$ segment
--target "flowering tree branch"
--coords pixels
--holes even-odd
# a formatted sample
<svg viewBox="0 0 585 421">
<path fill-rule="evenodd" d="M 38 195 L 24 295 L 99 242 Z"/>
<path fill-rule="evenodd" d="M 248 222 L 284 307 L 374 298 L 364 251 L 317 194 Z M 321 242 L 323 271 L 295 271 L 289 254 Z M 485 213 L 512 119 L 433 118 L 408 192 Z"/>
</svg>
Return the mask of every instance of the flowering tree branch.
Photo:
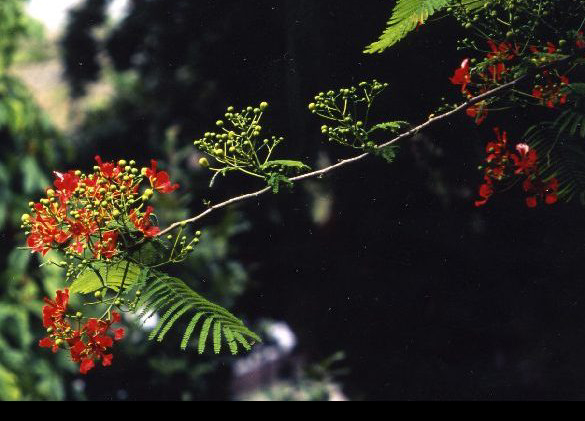
<svg viewBox="0 0 585 421">
<path fill-rule="evenodd" d="M 386 142 L 375 147 L 375 149 L 382 149 L 392 145 L 404 139 L 411 137 L 423 129 L 448 118 L 465 110 L 469 107 L 486 99 L 497 95 L 504 91 L 513 87 L 529 76 L 527 73 L 509 82 L 468 100 L 451 110 L 436 116 L 430 118 L 423 123 L 401 134 Z M 159 232 L 158 235 L 162 236 L 177 228 L 189 223 L 193 223 L 198 221 L 214 211 L 242 201 L 258 197 L 272 190 L 269 186 L 259 190 L 238 196 L 229 199 L 209 207 L 204 211 L 194 216 L 174 223 Z M 301 181 L 309 178 L 320 177 L 337 169 L 361 160 L 371 155 L 373 152 L 365 152 L 353 157 L 341 160 L 335 164 L 331 165 L 327 167 L 290 178 L 290 182 Z"/>
</svg>

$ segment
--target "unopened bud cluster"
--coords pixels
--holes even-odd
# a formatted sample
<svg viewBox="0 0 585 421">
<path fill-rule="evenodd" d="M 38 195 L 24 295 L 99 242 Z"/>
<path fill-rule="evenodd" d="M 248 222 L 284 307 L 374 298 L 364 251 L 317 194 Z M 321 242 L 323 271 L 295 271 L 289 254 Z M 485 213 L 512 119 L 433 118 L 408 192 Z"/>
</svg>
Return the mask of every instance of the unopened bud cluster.
<svg viewBox="0 0 585 421">
<path fill-rule="evenodd" d="M 314 97 L 315 102 L 311 102 L 308 107 L 311 112 L 325 119 L 328 123 L 321 127 L 322 134 L 326 135 L 329 141 L 360 149 L 375 146 L 369 139 L 370 130 L 368 126 L 371 108 L 374 100 L 389 84 L 374 80 L 367 82 L 361 82 L 357 87 L 353 86 L 335 91 L 321 92 Z"/>
<path fill-rule="evenodd" d="M 264 178 L 274 150 L 285 138 L 276 136 L 266 137 L 262 136 L 263 127 L 260 123 L 264 112 L 268 107 L 268 102 L 262 102 L 256 107 L 250 106 L 239 111 L 231 106 L 227 108 L 224 118 L 216 122 L 217 131 L 206 132 L 203 137 L 194 141 L 196 147 L 207 154 L 221 165 L 212 167 L 207 157 L 202 157 L 199 161 L 200 165 L 215 172 L 239 171 Z"/>
</svg>

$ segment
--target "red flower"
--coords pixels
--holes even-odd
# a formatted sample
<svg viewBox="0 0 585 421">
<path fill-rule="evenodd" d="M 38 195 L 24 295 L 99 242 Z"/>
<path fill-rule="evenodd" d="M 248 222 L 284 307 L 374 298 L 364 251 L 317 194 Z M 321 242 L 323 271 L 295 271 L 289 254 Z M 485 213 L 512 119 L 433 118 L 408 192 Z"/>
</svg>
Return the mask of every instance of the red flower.
<svg viewBox="0 0 585 421">
<path fill-rule="evenodd" d="M 157 235 L 160 231 L 159 227 L 153 226 L 150 221 L 150 216 L 153 211 L 154 210 L 152 206 L 148 206 L 146 210 L 140 219 L 136 210 L 133 210 L 129 216 L 129 218 L 134 225 L 139 230 L 143 233 L 145 237 L 153 237 Z"/>
<path fill-rule="evenodd" d="M 74 171 L 63 174 L 54 170 L 53 174 L 55 175 L 56 179 L 54 182 L 54 186 L 58 189 L 57 194 L 62 204 L 65 204 L 70 198 L 73 194 L 78 185 L 79 181 L 79 177 L 75 175 Z"/>
<path fill-rule="evenodd" d="M 34 252 L 39 252 L 44 256 L 51 249 L 51 245 L 50 241 L 46 241 L 46 239 L 39 233 L 31 233 L 27 238 L 27 246 Z"/>
<path fill-rule="evenodd" d="M 120 174 L 121 170 L 119 166 L 112 162 L 106 162 L 104 163 L 99 155 L 95 155 L 95 159 L 97 162 L 100 169 L 101 173 L 104 177 L 109 179 L 114 178 L 119 174 Z"/>
<path fill-rule="evenodd" d="M 538 156 L 535 150 L 530 148 L 527 144 L 523 143 L 516 145 L 516 149 L 520 155 L 512 154 L 511 156 L 515 166 L 516 167 L 515 174 L 523 174 L 528 175 L 536 170 L 537 160 L 538 162 Z"/>
<path fill-rule="evenodd" d="M 171 182 L 168 173 L 164 171 L 157 172 L 157 160 L 151 160 L 151 168 L 146 168 L 144 173 L 149 179 L 152 187 L 156 190 L 161 193 L 169 193 L 179 188 L 179 184 L 176 183 L 171 185 Z"/>
<path fill-rule="evenodd" d="M 111 320 L 107 321 L 93 318 L 89 319 L 82 329 L 82 333 L 87 339 L 86 343 L 79 337 L 71 347 L 70 352 L 72 360 L 80 363 L 80 373 L 85 374 L 95 366 L 94 360 L 101 360 L 103 366 L 111 366 L 114 355 L 106 353 L 108 349 L 112 347 L 114 340 L 121 340 L 124 336 L 124 329 L 115 329 L 113 338 L 107 334 L 112 324 L 120 321 L 120 315 L 113 311 Z"/>
<path fill-rule="evenodd" d="M 467 108 L 466 113 L 468 116 L 474 118 L 477 125 L 480 125 L 487 117 L 488 112 L 485 106 L 485 102 L 483 101 L 473 105 Z"/>
<path fill-rule="evenodd" d="M 470 62 L 469 58 L 465 58 L 462 62 L 459 68 L 455 70 L 454 75 L 450 79 L 451 83 L 455 85 L 462 85 L 461 90 L 462 94 L 468 92 L 466 88 L 471 81 L 470 68 Z"/>
<path fill-rule="evenodd" d="M 494 191 L 493 188 L 492 181 L 488 178 L 486 176 L 486 183 L 482 184 L 479 189 L 479 194 L 482 199 L 480 200 L 476 200 L 475 202 L 475 206 L 478 207 L 485 205 L 490 197 L 491 197 Z"/>
<path fill-rule="evenodd" d="M 551 42 L 547 42 L 545 47 L 546 53 L 552 54 L 556 52 L 557 51 L 557 47 Z M 530 51 L 534 53 L 538 53 L 540 52 L 539 47 L 534 45 L 530 45 L 529 48 Z"/>
<path fill-rule="evenodd" d="M 547 80 L 545 85 L 536 85 L 533 90 L 532 95 L 538 99 L 549 108 L 555 108 L 555 104 L 565 104 L 567 100 L 567 94 L 562 90 L 563 86 L 569 83 L 568 77 L 564 75 L 559 76 L 557 81 L 555 81 L 548 70 L 543 71 L 543 75 Z"/>
<path fill-rule="evenodd" d="M 44 297 L 44 301 L 47 305 L 43 307 L 43 325 L 45 328 L 54 327 L 56 322 L 62 321 L 65 314 L 66 313 L 69 300 L 69 293 L 68 289 L 64 289 L 63 291 L 59 290 L 56 291 L 56 298 L 54 301 Z"/>
<path fill-rule="evenodd" d="M 47 305 L 43 307 L 43 325 L 49 333 L 49 336 L 40 340 L 39 347 L 51 348 L 54 353 L 59 349 L 60 345 L 65 343 L 72 344 L 75 338 L 79 336 L 79 332 L 73 331 L 70 324 L 65 318 L 66 313 L 69 300 L 69 291 L 66 289 L 62 291 L 58 290 L 56 293 L 56 298 L 54 301 L 47 298 L 43 299 Z"/>
<path fill-rule="evenodd" d="M 507 144 L 507 131 L 500 132 L 499 127 L 494 127 L 494 132 L 496 136 L 496 141 L 489 142 L 486 146 L 486 151 L 487 155 L 486 162 L 490 163 L 494 160 L 504 158 L 507 160 L 509 154 L 506 152 Z"/>
<path fill-rule="evenodd" d="M 103 234 L 101 241 L 95 244 L 94 253 L 94 257 L 98 258 L 103 257 L 107 259 L 112 258 L 117 252 L 117 247 L 118 231 L 108 231 Z"/>
<path fill-rule="evenodd" d="M 61 225 L 66 214 L 66 209 L 55 202 L 45 206 L 39 203 L 35 204 L 34 207 L 36 214 L 29 218 L 27 222 L 31 233 L 27 239 L 27 246 L 34 251 L 40 252 L 44 255 L 51 249 L 53 243 L 62 244 L 69 240 L 70 235 L 61 229 Z"/>
<path fill-rule="evenodd" d="M 488 68 L 488 69 L 494 81 L 499 81 L 502 75 L 506 70 L 505 64 L 502 62 L 505 61 L 512 60 L 518 52 L 513 48 L 511 44 L 507 42 L 503 42 L 497 45 L 491 40 L 487 40 L 488 44 L 492 52 L 487 54 L 487 58 L 491 60 L 498 62 Z"/>
<path fill-rule="evenodd" d="M 528 178 L 523 182 L 523 188 L 529 195 L 526 199 L 526 205 L 531 208 L 537 207 L 538 199 L 544 200 L 545 203 L 549 205 L 556 203 L 558 199 L 557 191 L 559 186 L 557 178 L 553 178 L 546 182 L 537 177 L 533 178 L 534 179 Z"/>
</svg>

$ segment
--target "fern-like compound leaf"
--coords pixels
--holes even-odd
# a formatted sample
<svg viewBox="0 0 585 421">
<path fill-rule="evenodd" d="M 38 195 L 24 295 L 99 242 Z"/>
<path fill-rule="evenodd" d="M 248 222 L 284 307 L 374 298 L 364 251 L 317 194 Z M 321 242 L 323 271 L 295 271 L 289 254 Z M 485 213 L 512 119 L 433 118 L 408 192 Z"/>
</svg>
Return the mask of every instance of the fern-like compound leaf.
<svg viewBox="0 0 585 421">
<path fill-rule="evenodd" d="M 204 352 L 205 347 L 210 328 L 213 321 L 213 316 L 211 316 L 206 319 L 203 324 L 200 334 L 198 345 L 198 353 L 201 354 Z"/>
<path fill-rule="evenodd" d="M 409 33 L 415 29 L 418 25 L 422 24 L 437 11 L 447 6 L 453 0 L 399 0 L 394 8 L 386 29 L 377 41 L 371 44 L 365 49 L 365 53 L 380 53 L 400 41 Z"/>
<path fill-rule="evenodd" d="M 181 300 L 172 305 L 160 319 L 154 329 L 150 332 L 149 336 L 149 340 L 154 339 L 158 334 L 161 329 L 166 322 L 181 306 L 185 304 L 185 300 Z"/>
<path fill-rule="evenodd" d="M 239 346 L 247 350 L 251 348 L 251 343 L 260 342 L 258 335 L 248 329 L 241 320 L 237 318 L 224 308 L 207 300 L 191 289 L 182 280 L 152 270 L 145 286 L 145 290 L 138 304 L 142 318 L 147 314 L 147 318 L 156 313 L 162 316 L 153 331 L 149 334 L 149 339 L 156 339 L 161 342 L 169 330 L 175 325 L 177 321 L 190 312 L 194 313 L 187 326 L 181 342 L 181 348 L 186 349 L 199 321 L 203 321 L 198 340 L 198 353 L 204 353 L 210 330 L 213 338 L 213 348 L 215 353 L 220 353 L 223 338 L 227 342 L 230 352 L 236 354 Z"/>
<path fill-rule="evenodd" d="M 179 318 L 193 307 L 192 305 L 185 305 L 176 312 L 170 320 L 161 331 L 157 338 L 158 342 L 162 342 L 163 339 L 166 334 L 174 324 Z"/>
<path fill-rule="evenodd" d="M 188 342 L 198 322 L 204 314 L 203 312 L 199 312 L 192 318 L 187 327 L 184 333 L 183 338 L 181 342 L 181 349 L 184 350 L 187 348 Z"/>
<path fill-rule="evenodd" d="M 364 53 L 380 53 L 392 46 L 401 40 L 409 33 L 420 25 L 424 24 L 427 19 L 435 13 L 449 5 L 460 6 L 464 7 L 467 12 L 471 13 L 483 7 L 487 3 L 494 0 L 398 0 L 394 8 L 386 29 L 377 42 L 372 43 L 365 49 Z"/>
<path fill-rule="evenodd" d="M 94 264 L 93 268 L 88 267 L 73 281 L 70 287 L 70 293 L 74 293 L 89 294 L 106 287 L 116 292 L 122 287 L 125 289 L 129 288 L 139 281 L 143 269 L 138 265 L 124 260 L 114 263 L 110 263 Z"/>
<path fill-rule="evenodd" d="M 562 115 L 554 122 L 546 122 L 530 128 L 525 135 L 526 142 L 538 152 L 540 173 L 541 177 L 546 180 L 555 177 L 559 183 L 558 196 L 568 202 L 577 196 L 585 205 L 585 149 L 581 139 L 576 138 L 576 128 L 569 127 Z M 585 125 L 585 120 L 578 120 L 583 121 Z"/>
<path fill-rule="evenodd" d="M 238 347 L 233 334 L 231 330 L 227 327 L 223 328 L 225 338 L 229 348 L 232 355 L 236 355 L 238 351 Z"/>
<path fill-rule="evenodd" d="M 213 337 L 214 353 L 219 355 L 221 348 L 222 329 L 221 323 L 222 322 L 217 322 L 215 323 L 214 324 Z"/>
</svg>

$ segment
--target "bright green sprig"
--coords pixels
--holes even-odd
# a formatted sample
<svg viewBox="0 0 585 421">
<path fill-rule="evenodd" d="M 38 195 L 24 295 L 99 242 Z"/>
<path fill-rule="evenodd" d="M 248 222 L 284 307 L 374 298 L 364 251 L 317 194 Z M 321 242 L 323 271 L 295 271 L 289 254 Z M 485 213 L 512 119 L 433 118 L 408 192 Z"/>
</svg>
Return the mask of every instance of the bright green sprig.
<svg viewBox="0 0 585 421">
<path fill-rule="evenodd" d="M 310 103 L 308 107 L 311 112 L 327 121 L 321 128 L 322 134 L 326 135 L 329 141 L 335 143 L 357 149 L 372 151 L 376 150 L 376 143 L 373 138 L 373 133 L 377 131 L 388 131 L 395 132 L 408 124 L 402 121 L 385 122 L 371 125 L 369 119 L 374 100 L 388 87 L 388 83 L 382 83 L 374 80 L 370 82 L 362 82 L 356 87 L 343 88 L 336 91 L 331 90 L 326 93 L 322 92 L 315 96 L 315 102 Z"/>
<path fill-rule="evenodd" d="M 199 160 L 200 165 L 208 168 L 215 173 L 212 183 L 217 175 L 224 175 L 229 172 L 236 171 L 268 181 L 274 179 L 276 173 L 284 177 L 292 173 L 296 173 L 310 169 L 300 161 L 284 160 L 273 160 L 274 152 L 278 145 L 284 141 L 283 137 L 272 136 L 266 139 L 261 136 L 263 128 L 260 123 L 265 111 L 268 107 L 268 102 L 262 102 L 255 108 L 250 106 L 238 112 L 231 106 L 227 108 L 224 119 L 219 120 L 215 123 L 219 130 L 205 133 L 202 138 L 194 141 L 194 145 L 214 160 L 218 165 L 212 166 L 206 156 Z"/>
</svg>

